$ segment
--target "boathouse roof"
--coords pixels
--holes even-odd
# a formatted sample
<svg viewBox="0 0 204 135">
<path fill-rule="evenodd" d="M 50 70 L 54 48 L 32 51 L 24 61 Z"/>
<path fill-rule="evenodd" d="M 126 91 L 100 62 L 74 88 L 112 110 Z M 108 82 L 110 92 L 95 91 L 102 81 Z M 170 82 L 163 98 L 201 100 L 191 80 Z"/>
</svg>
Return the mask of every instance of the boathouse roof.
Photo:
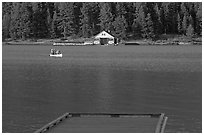
<svg viewBox="0 0 204 135">
<path fill-rule="evenodd" d="M 101 32 L 95 36 L 95 39 L 104 38 L 113 39 L 114 37 L 107 32 L 105 31 L 103 31 Z"/>
</svg>

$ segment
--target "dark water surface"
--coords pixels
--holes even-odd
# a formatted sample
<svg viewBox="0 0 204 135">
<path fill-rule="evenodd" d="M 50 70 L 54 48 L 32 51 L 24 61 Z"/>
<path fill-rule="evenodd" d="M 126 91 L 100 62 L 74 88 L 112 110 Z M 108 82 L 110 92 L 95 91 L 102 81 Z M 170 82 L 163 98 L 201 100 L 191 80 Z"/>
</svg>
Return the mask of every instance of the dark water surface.
<svg viewBox="0 0 204 135">
<path fill-rule="evenodd" d="M 48 57 L 50 49 L 54 46 L 2 46 L 2 53 L 2 128 L 3 132 L 33 132 L 66 112 L 96 112 L 119 113 L 164 113 L 169 117 L 165 132 L 202 132 L 202 46 L 133 46 L 103 47 L 99 46 L 79 47 L 55 47 L 63 51 L 63 58 L 52 58 Z"/>
</svg>

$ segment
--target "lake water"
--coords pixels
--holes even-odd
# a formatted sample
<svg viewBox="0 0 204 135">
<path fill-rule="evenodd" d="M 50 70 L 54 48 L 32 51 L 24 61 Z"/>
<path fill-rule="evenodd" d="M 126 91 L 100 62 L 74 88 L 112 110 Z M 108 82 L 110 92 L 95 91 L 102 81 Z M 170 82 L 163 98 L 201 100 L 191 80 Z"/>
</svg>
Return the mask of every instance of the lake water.
<svg viewBox="0 0 204 135">
<path fill-rule="evenodd" d="M 83 47 L 59 46 L 54 48 L 62 50 L 63 58 L 52 58 L 48 56 L 50 51 L 53 46 L 15 46 L 4 45 L 2 48 L 2 127 L 3 132 L 33 132 L 59 116 L 67 112 L 95 112 L 118 113 L 164 113 L 169 117 L 165 132 L 202 132 L 202 46 L 114 46 L 89 46 Z"/>
</svg>

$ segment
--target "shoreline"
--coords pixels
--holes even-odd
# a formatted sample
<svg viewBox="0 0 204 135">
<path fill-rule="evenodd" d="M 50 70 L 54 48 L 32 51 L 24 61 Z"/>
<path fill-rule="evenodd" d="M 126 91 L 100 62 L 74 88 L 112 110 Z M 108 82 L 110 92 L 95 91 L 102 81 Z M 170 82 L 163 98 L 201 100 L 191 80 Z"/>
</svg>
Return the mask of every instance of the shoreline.
<svg viewBox="0 0 204 135">
<path fill-rule="evenodd" d="M 95 46 L 101 45 L 99 44 L 86 44 L 86 39 L 85 41 L 80 39 L 63 40 L 57 39 L 39 39 L 35 41 L 31 41 L 31 39 L 29 39 L 24 41 L 20 40 L 10 40 L 4 41 L 3 40 L 2 45 L 44 45 L 61 46 Z M 135 40 L 123 40 L 117 45 L 115 46 L 128 45 L 132 46 L 139 45 L 153 45 L 155 46 L 160 45 L 168 45 L 166 46 L 173 45 L 202 45 L 202 38 L 198 38 L 192 39 L 190 40 L 186 38 L 187 39 L 174 39 L 160 40 L 154 41 L 145 39 Z M 107 45 L 110 46 L 114 46 L 112 45 Z M 89 40 L 88 38 L 87 41 Z M 81 45 L 78 45 L 79 44 Z"/>
<path fill-rule="evenodd" d="M 168 43 L 160 44 L 156 43 L 152 44 L 146 43 L 139 44 L 136 42 L 134 43 L 127 44 L 121 43 L 123 44 L 119 43 L 117 46 L 195 46 L 195 45 L 200 46 L 203 44 L 201 43 L 185 43 L 181 42 L 180 44 Z M 7 43 L 3 42 L 2 45 L 20 46 L 104 46 L 102 45 L 53 45 L 53 43 Z M 109 46 L 115 46 L 113 45 L 106 45 Z"/>
</svg>

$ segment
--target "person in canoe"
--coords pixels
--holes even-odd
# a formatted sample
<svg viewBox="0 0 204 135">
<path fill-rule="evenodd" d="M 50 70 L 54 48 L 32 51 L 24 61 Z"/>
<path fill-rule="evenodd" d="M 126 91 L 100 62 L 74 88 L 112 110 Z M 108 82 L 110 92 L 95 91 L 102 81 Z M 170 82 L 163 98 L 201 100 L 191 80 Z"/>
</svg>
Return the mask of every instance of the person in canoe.
<svg viewBox="0 0 204 135">
<path fill-rule="evenodd" d="M 62 57 L 62 54 L 60 50 L 51 49 L 50 55 L 48 56 L 57 57 Z"/>
<path fill-rule="evenodd" d="M 61 51 L 59 50 L 51 49 L 51 54 L 53 55 L 57 54 L 61 54 Z"/>
<path fill-rule="evenodd" d="M 51 49 L 51 53 L 49 54 L 55 55 L 56 54 L 56 50 L 55 49 Z"/>
<path fill-rule="evenodd" d="M 61 54 L 60 50 L 56 50 L 56 54 Z"/>
</svg>

